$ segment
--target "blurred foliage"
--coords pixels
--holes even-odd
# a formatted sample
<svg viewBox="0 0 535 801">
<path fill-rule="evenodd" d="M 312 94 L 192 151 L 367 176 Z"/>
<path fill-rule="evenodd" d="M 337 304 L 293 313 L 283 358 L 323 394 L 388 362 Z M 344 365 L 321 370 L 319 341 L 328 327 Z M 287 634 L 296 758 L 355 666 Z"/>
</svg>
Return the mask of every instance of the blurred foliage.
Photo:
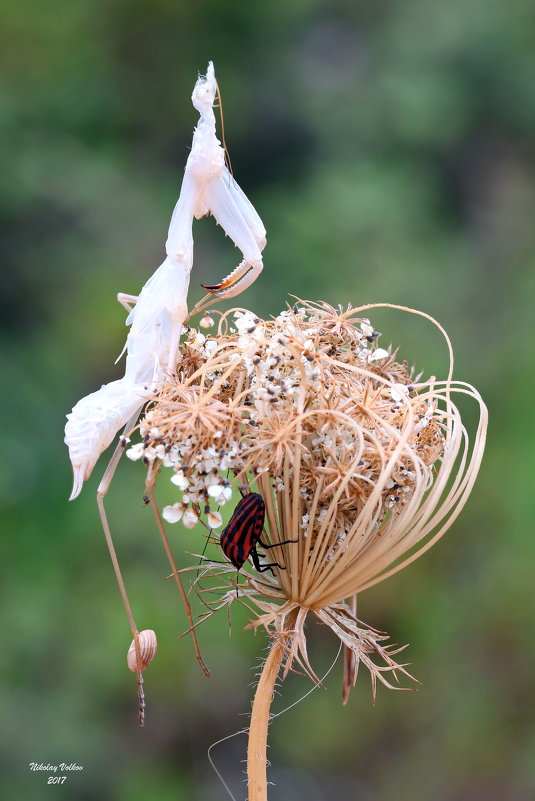
<svg viewBox="0 0 535 801">
<path fill-rule="evenodd" d="M 535 797 L 533 700 L 535 696 L 533 622 L 533 433 L 525 405 L 535 390 L 531 363 L 535 238 L 534 138 L 535 125 L 533 5 L 523 0 L 451 0 L 447 3 L 289 0 L 284 4 L 118 0 L 3 3 L 0 114 L 5 143 L 1 151 L 0 221 L 4 249 L 1 311 L 4 442 L 0 491 L 3 509 L 3 798 L 46 798 L 210 801 L 227 797 L 205 754 L 211 743 L 245 726 L 252 684 L 266 641 L 240 629 L 246 620 L 236 614 L 230 639 L 223 614 L 198 631 L 213 678 L 203 679 L 183 632 L 185 621 L 149 512 L 142 504 L 143 472 L 139 465 L 122 464 L 109 495 L 108 509 L 137 620 L 157 630 L 161 651 L 146 676 L 147 726 L 142 732 L 135 726 L 135 681 L 124 665 L 130 638 L 97 519 L 94 495 L 105 457 L 76 503 L 67 504 L 71 476 L 63 436 L 64 414 L 78 398 L 121 373 L 113 364 L 125 337 L 123 312 L 113 299 L 117 291 L 136 293 L 162 259 L 163 244 L 196 118 L 189 99 L 196 74 L 213 58 L 224 99 L 226 133 L 236 177 L 259 211 L 269 231 L 264 273 L 239 302 L 265 315 L 278 312 L 290 294 L 337 303 L 383 301 L 420 307 L 446 324 L 456 349 L 456 375 L 477 385 L 490 406 L 491 426 L 487 457 L 471 502 L 444 541 L 415 565 L 361 598 L 360 616 L 410 646 L 409 658 L 422 685 L 417 693 L 380 693 L 374 709 L 364 672 L 346 708 L 340 707 L 340 662 L 321 688 L 271 726 L 273 798 L 351 801 L 522 801 Z M 445 370 L 444 344 L 420 322 L 399 329 L 396 312 L 379 312 L 372 320 L 407 358 L 428 372 Z M 196 251 L 191 298 L 237 263 L 238 254 L 210 220 L 195 223 Z M 238 799 L 243 796 L 244 735 L 217 745 L 212 756 Z M 46 774 L 28 771 L 32 761 L 84 765 L 62 787 L 46 788 Z M 306 678 L 291 676 L 274 706 L 281 710 L 309 690 Z M 198 537 L 177 527 L 171 533 L 184 565 L 199 548 Z M 326 671 L 336 652 L 332 640 L 317 626 L 315 663 Z"/>
</svg>

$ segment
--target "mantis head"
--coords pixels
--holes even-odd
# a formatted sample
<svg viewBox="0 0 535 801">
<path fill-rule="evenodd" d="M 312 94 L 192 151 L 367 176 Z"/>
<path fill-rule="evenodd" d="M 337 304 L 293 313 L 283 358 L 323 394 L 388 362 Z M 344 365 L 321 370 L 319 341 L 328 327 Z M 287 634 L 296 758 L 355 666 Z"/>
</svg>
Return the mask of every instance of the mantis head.
<svg viewBox="0 0 535 801">
<path fill-rule="evenodd" d="M 215 77 L 213 62 L 209 61 L 206 76 L 200 76 L 195 85 L 192 95 L 192 101 L 193 105 L 201 114 L 212 108 L 217 91 L 217 83 Z"/>
</svg>

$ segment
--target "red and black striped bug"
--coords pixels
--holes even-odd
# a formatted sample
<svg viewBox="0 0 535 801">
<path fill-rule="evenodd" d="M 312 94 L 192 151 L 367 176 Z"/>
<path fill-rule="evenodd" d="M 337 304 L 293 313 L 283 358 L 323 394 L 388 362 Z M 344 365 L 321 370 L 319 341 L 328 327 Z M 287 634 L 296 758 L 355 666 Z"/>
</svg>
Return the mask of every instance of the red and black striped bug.
<svg viewBox="0 0 535 801">
<path fill-rule="evenodd" d="M 255 545 L 260 544 L 265 550 L 292 542 L 297 542 L 297 540 L 286 540 L 273 545 L 267 544 L 261 540 L 265 515 L 265 503 L 260 493 L 249 493 L 243 497 L 237 506 L 229 522 L 220 535 L 220 541 L 223 552 L 238 571 L 251 556 L 255 569 L 259 572 L 264 572 L 276 566 L 282 569 L 286 569 L 277 562 L 261 565 L 259 561 L 259 555 Z"/>
</svg>

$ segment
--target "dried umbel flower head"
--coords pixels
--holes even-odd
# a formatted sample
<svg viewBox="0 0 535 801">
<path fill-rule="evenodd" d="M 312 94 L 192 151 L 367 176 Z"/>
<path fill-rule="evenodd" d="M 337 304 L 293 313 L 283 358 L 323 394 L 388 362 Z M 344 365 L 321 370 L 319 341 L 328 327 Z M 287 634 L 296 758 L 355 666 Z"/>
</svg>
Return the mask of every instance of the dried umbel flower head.
<svg viewBox="0 0 535 801">
<path fill-rule="evenodd" d="M 267 322 L 244 310 L 233 310 L 221 316 L 217 331 L 207 337 L 191 329 L 174 379 L 169 381 L 142 420 L 143 447 L 133 446 L 129 456 L 171 469 L 171 480 L 183 495 L 163 512 L 169 522 L 182 518 L 188 528 L 204 518 L 209 528 L 220 522 L 214 509 L 231 501 L 232 484 L 262 494 L 267 512 L 263 539 L 273 546 L 273 575 L 249 572 L 237 591 L 234 567 L 204 563 L 203 570 L 227 585 L 216 608 L 239 601 L 255 614 L 251 627 L 264 626 L 275 642 L 256 696 L 269 697 L 282 661 L 286 672 L 297 664 L 316 680 L 307 652 L 305 621 L 310 614 L 331 628 L 345 648 L 345 699 L 361 661 L 370 671 L 374 695 L 377 680 L 392 688 L 389 678 L 407 670 L 393 658 L 398 651 L 386 643 L 387 636 L 358 621 L 354 602 L 359 593 L 405 567 L 435 543 L 458 515 L 472 488 L 482 457 L 486 427 L 486 409 L 475 388 L 452 379 L 453 361 L 450 343 L 443 329 L 427 315 L 405 308 L 432 321 L 445 335 L 451 357 L 445 379 L 423 378 L 397 360 L 395 349 L 378 347 L 379 336 L 365 315 L 375 306 L 341 310 L 324 303 L 301 302 Z M 453 398 L 456 394 L 469 395 L 479 405 L 479 421 L 472 446 Z M 252 774 L 260 763 L 253 748 Z"/>
</svg>

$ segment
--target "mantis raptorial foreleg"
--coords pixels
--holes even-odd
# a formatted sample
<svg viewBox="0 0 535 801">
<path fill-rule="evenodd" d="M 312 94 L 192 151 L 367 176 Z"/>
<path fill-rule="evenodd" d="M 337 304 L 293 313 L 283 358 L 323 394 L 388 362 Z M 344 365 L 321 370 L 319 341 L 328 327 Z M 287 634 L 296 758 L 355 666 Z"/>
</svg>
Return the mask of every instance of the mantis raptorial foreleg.
<svg viewBox="0 0 535 801">
<path fill-rule="evenodd" d="M 218 298 L 232 298 L 239 294 L 248 287 L 255 281 L 262 269 L 262 262 L 255 264 L 250 264 L 244 259 L 227 278 L 217 285 L 202 285 L 204 289 L 213 294 Z"/>
<path fill-rule="evenodd" d="M 246 209 L 243 203 L 248 200 L 228 172 L 210 181 L 206 189 L 206 203 L 217 222 L 242 252 L 246 262 L 252 264 L 262 260 L 261 250 L 266 244 L 265 229 L 259 226 Z"/>
</svg>

